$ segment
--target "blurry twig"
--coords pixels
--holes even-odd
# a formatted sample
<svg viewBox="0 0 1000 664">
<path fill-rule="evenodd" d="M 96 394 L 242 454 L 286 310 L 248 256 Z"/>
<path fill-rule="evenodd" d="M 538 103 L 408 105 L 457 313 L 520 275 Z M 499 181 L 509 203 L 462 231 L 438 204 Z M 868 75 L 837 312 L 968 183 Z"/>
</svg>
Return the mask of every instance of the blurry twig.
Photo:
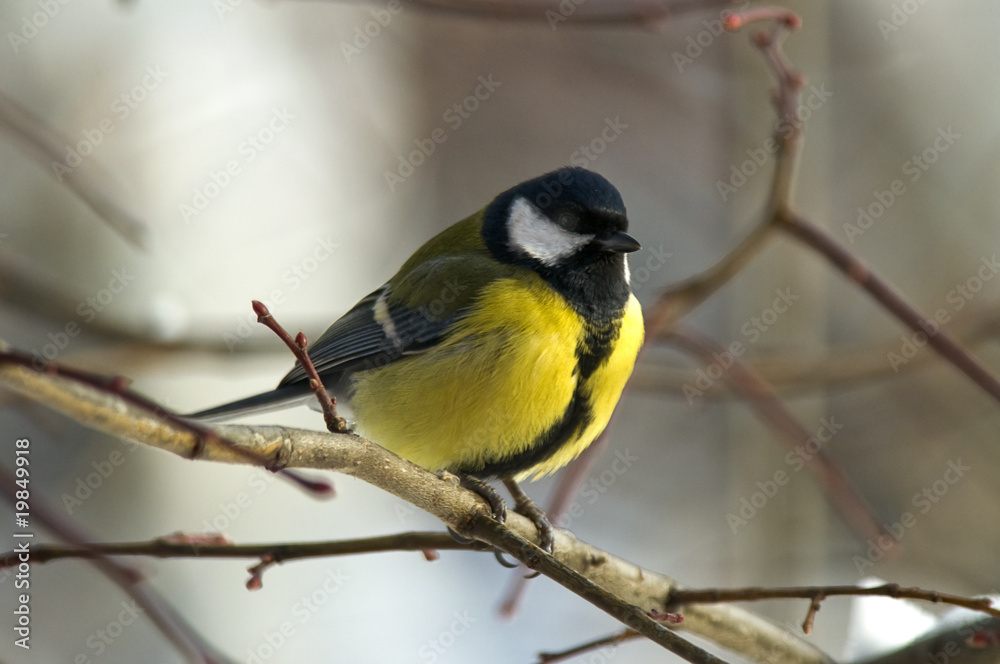
<svg viewBox="0 0 1000 664">
<path fill-rule="evenodd" d="M 33 546 L 31 555 L 33 564 L 63 559 L 91 559 L 103 556 L 147 556 L 159 558 L 258 558 L 269 557 L 276 563 L 320 557 L 396 551 L 448 550 L 475 550 L 475 545 L 460 543 L 446 532 L 406 532 L 386 536 L 322 542 L 236 544 L 219 542 L 202 536 L 177 533 L 168 536 L 140 542 L 90 544 L 85 547 Z M 17 554 L 12 551 L 0 555 L 0 568 L 17 564 Z"/>
<path fill-rule="evenodd" d="M 88 557 L 96 568 L 117 585 L 140 606 L 145 614 L 168 640 L 172 642 L 188 661 L 206 664 L 219 664 L 233 661 L 220 654 L 205 640 L 151 588 L 140 584 L 143 578 L 141 573 L 98 552 L 88 543 L 88 539 L 71 524 L 57 515 L 36 493 L 31 496 L 30 518 L 61 539 L 68 542 L 78 549 L 92 552 Z M 7 469 L 0 469 L 0 489 L 13 505 L 19 487 Z M 29 560 L 33 561 L 36 547 L 30 549 Z M 18 553 L 16 559 L 23 562 L 22 553 Z M 11 565 L 16 557 L 11 556 Z"/>
<path fill-rule="evenodd" d="M 208 445 L 218 445 L 229 448 L 235 455 L 244 457 L 245 462 L 261 466 L 282 476 L 316 496 L 333 496 L 333 486 L 326 481 L 309 479 L 299 474 L 275 465 L 271 460 L 249 451 L 217 434 L 210 428 L 181 417 L 160 405 L 129 389 L 130 380 L 122 376 L 98 376 L 70 368 L 54 362 L 33 358 L 22 352 L 0 347 L 0 366 L 7 365 L 21 366 L 37 372 L 66 378 L 99 391 L 109 393 L 142 410 L 150 418 L 167 422 L 194 435 L 194 444 L 188 453 L 190 458 L 197 458 L 203 454 Z M 47 405 L 53 406 L 42 399 L 36 399 Z"/>
<path fill-rule="evenodd" d="M 1000 609 L 994 607 L 992 600 L 988 598 L 972 598 L 913 587 L 903 587 L 897 584 L 885 584 L 880 586 L 866 587 L 846 585 L 830 586 L 767 588 L 755 587 L 728 589 L 672 589 L 666 605 L 672 609 L 701 603 L 734 602 L 800 598 L 814 600 L 835 596 L 879 596 L 900 599 L 912 599 L 935 603 L 947 604 L 981 612 L 995 618 L 1000 618 Z"/>
<path fill-rule="evenodd" d="M 121 236 L 134 246 L 144 249 L 148 246 L 149 228 L 145 223 L 124 209 L 120 203 L 124 196 L 117 188 L 113 178 L 91 161 L 87 168 L 69 168 L 64 163 L 63 148 L 71 143 L 49 127 L 39 118 L 10 98 L 0 92 L 0 128 L 5 128 L 50 175 L 55 175 L 52 164 L 63 165 L 56 178 Z"/>
<path fill-rule="evenodd" d="M 592 7 L 582 6 L 582 0 L 505 0 L 499 2 L 492 0 L 408 0 L 409 5 L 426 12 L 443 13 L 472 18 L 530 22 L 547 22 L 553 29 L 564 24 L 571 26 L 589 27 L 644 26 L 671 19 L 688 12 L 730 4 L 731 0 L 652 0 L 624 3 L 619 7 L 614 3 L 607 3 Z M 342 4 L 345 0 L 330 0 Z"/>
<path fill-rule="evenodd" d="M 951 337 L 939 324 L 923 315 L 889 284 L 824 231 L 790 210 L 784 210 L 774 218 L 779 227 L 817 252 L 877 301 L 894 316 L 917 334 L 923 335 L 929 345 L 944 359 L 962 372 L 993 399 L 1000 404 L 1000 380 Z"/>
<path fill-rule="evenodd" d="M 730 356 L 731 363 L 724 374 L 726 382 L 756 413 L 763 421 L 793 448 L 806 444 L 812 435 L 790 412 L 771 387 L 735 356 Z M 876 539 L 881 535 L 887 534 L 865 500 L 851 485 L 838 464 L 821 448 L 814 451 L 810 448 L 811 456 L 804 464 L 816 477 L 829 499 L 845 521 L 855 532 L 861 540 Z M 670 340 L 677 346 L 694 355 L 707 364 L 713 362 L 713 356 L 728 352 L 723 347 L 690 330 L 675 329 L 670 332 Z"/>
<path fill-rule="evenodd" d="M 924 367 L 937 357 L 929 353 L 921 353 L 906 359 L 906 363 L 894 365 L 886 359 L 888 354 L 899 347 L 898 341 L 894 347 L 875 344 L 869 347 L 832 348 L 821 352 L 800 352 L 788 349 L 755 353 L 753 359 L 745 362 L 770 385 L 783 394 L 793 393 L 825 388 L 843 388 L 860 382 L 886 379 Z M 683 398 L 684 385 L 690 385 L 694 379 L 691 370 L 672 364 L 649 361 L 638 364 L 629 385 L 632 390 L 656 391 Z M 955 338 L 965 347 L 975 347 L 990 341 L 1000 340 L 1000 314 L 988 310 L 955 320 L 950 325 Z M 728 398 L 733 395 L 730 387 L 722 381 L 715 381 L 709 386 L 700 389 L 704 398 Z"/>
<path fill-rule="evenodd" d="M 538 664 L 552 664 L 567 660 L 593 650 L 602 649 L 606 647 L 616 647 L 624 641 L 639 638 L 639 634 L 632 630 L 625 630 L 609 636 L 598 638 L 559 652 L 548 652 L 539 654 Z"/>
<path fill-rule="evenodd" d="M 723 23 L 727 30 L 734 31 L 749 23 L 759 21 L 770 21 L 774 23 L 769 32 L 761 31 L 754 34 L 754 41 L 780 84 L 772 99 L 781 118 L 787 120 L 774 135 L 777 146 L 768 209 L 755 229 L 729 254 L 710 269 L 688 280 L 666 290 L 646 313 L 647 340 L 655 339 L 674 323 L 713 294 L 746 266 L 760 251 L 771 237 L 774 229 L 773 220 L 778 210 L 785 208 L 791 200 L 799 150 L 802 127 L 795 114 L 798 93 L 806 81 L 789 63 L 780 45 L 788 32 L 799 27 L 800 21 L 795 14 L 782 9 L 760 8 L 731 13 Z"/>
</svg>

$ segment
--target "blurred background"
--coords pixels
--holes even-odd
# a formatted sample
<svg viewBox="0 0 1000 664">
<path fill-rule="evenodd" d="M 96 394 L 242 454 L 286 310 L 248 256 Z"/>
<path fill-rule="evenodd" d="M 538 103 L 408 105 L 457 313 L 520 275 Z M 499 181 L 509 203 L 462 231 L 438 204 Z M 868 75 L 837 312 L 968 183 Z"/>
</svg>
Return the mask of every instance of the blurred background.
<svg viewBox="0 0 1000 664">
<path fill-rule="evenodd" d="M 0 338 L 17 348 L 79 368 L 132 377 L 137 390 L 183 413 L 271 388 L 293 363 L 286 349 L 254 320 L 249 301 L 261 298 L 284 325 L 314 339 L 352 304 L 383 283 L 418 245 L 516 183 L 569 163 L 599 171 L 619 187 L 643 250 L 630 258 L 636 295 L 647 308 L 665 287 L 710 267 L 756 224 L 765 208 L 774 159 L 765 146 L 776 129 L 771 79 L 747 32 L 721 32 L 720 13 L 751 3 L 536 1 L 536 20 L 500 20 L 497 2 L 461 2 L 473 12 L 431 10 L 406 0 L 361 3 L 200 0 L 70 3 L 16 0 L 0 4 L 0 87 L 9 123 L 16 103 L 58 135 L 56 158 L 38 156 L 9 125 L 0 136 Z M 580 538 L 695 587 L 857 583 L 869 577 L 967 595 L 997 592 L 1000 530 L 996 404 L 926 348 L 907 347 L 913 336 L 809 250 L 779 237 L 738 277 L 683 321 L 725 345 L 742 342 L 746 360 L 777 379 L 793 368 L 799 377 L 778 382 L 786 402 L 887 524 L 902 534 L 891 558 L 849 528 L 785 444 L 715 380 L 699 382 L 698 362 L 666 347 L 646 353 L 620 408 L 609 449 L 597 462 L 569 526 Z M 994 2 L 933 3 L 843 0 L 784 3 L 804 20 L 785 48 L 809 81 L 797 113 L 807 132 L 796 194 L 797 209 L 841 241 L 930 315 L 943 310 L 946 326 L 990 368 L 1000 368 L 994 335 L 1000 191 L 1000 80 L 995 75 L 1000 7 Z M 546 579 L 534 580 L 518 616 L 506 621 L 496 613 L 513 577 L 488 555 L 446 552 L 433 564 L 414 552 L 293 562 L 266 572 L 263 590 L 247 592 L 244 561 L 133 560 L 174 607 L 218 648 L 240 662 L 523 662 L 618 630 L 615 621 Z M 97 541 L 141 541 L 175 532 L 219 532 L 239 543 L 339 539 L 442 527 L 434 519 L 363 483 L 334 475 L 337 499 L 320 502 L 259 470 L 190 462 L 85 430 L 37 405 L 0 391 L 0 463 L 11 466 L 15 439 L 31 439 L 32 491 Z M 12 645 L 13 578 L 0 573 L 0 658 L 5 662 L 178 662 L 181 658 L 147 620 L 131 618 L 128 598 L 84 562 L 58 562 L 32 568 L 33 637 L 30 654 Z M 934 627 L 944 610 L 929 605 L 836 599 L 825 602 L 809 640 L 844 660 L 893 648 Z M 64 184 L 95 181 L 146 226 L 141 248 L 111 227 Z M 676 661 L 648 643 L 632 643 L 579 661 Z M 750 607 L 795 630 L 808 605 L 803 601 L 760 603 Z M 303 408 L 249 420 L 321 428 L 321 416 Z M 650 20 L 621 25 L 581 25 L 578 19 L 632 10 Z M 551 479 L 525 487 L 543 505 L 554 484 Z M 678 8 L 668 19 L 649 9 Z"/>
</svg>

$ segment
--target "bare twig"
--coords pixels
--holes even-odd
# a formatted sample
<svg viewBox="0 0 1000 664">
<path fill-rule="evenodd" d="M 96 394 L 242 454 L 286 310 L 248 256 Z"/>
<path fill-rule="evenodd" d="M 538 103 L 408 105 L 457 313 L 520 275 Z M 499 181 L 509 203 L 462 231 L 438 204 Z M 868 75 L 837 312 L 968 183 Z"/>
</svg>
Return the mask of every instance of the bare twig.
<svg viewBox="0 0 1000 664">
<path fill-rule="evenodd" d="M 591 8 L 579 3 L 568 4 L 555 0 L 542 1 L 530 0 L 497 2 L 488 0 L 409 0 L 410 5 L 424 12 L 451 14 L 469 18 L 526 22 L 546 22 L 554 29 L 563 25 L 593 28 L 603 27 L 636 26 L 644 27 L 668 20 L 681 14 L 714 6 L 727 5 L 732 0 L 648 0 L 643 3 L 623 3 L 620 7 L 611 2 Z"/>
<path fill-rule="evenodd" d="M 805 83 L 804 77 L 791 67 L 781 47 L 781 43 L 788 32 L 799 27 L 800 21 L 795 14 L 782 9 L 770 8 L 760 8 L 731 13 L 723 22 L 728 30 L 737 30 L 751 22 L 770 21 L 774 23 L 770 32 L 759 32 L 754 35 L 754 43 L 761 50 L 765 60 L 778 82 L 778 89 L 772 97 L 779 116 L 774 135 L 777 148 L 768 209 L 761 223 L 726 257 L 707 271 L 666 290 L 646 313 L 646 338 L 654 339 L 724 285 L 744 268 L 760 251 L 772 236 L 775 213 L 790 204 L 799 151 L 802 125 L 795 114 L 799 92 Z"/>
<path fill-rule="evenodd" d="M 817 252 L 877 301 L 899 320 L 924 339 L 943 358 L 962 372 L 993 399 L 1000 404 L 1000 380 L 962 347 L 936 322 L 925 317 L 888 283 L 821 229 L 789 210 L 775 218 L 782 229 Z"/>
<path fill-rule="evenodd" d="M 813 435 L 791 413 L 771 387 L 737 357 L 729 354 L 730 365 L 724 374 L 726 383 L 749 405 L 753 408 L 760 418 L 793 448 L 806 444 Z M 811 457 L 804 464 L 814 475 L 841 516 L 861 539 L 875 539 L 887 533 L 864 498 L 853 488 L 837 463 L 821 447 L 815 451 L 810 448 Z M 671 333 L 670 339 L 674 344 L 695 355 L 707 364 L 713 362 L 713 357 L 728 351 L 704 336 L 689 330 L 680 330 L 675 328 Z"/>
<path fill-rule="evenodd" d="M 91 544 L 85 547 L 66 547 L 35 545 L 32 549 L 32 563 L 41 563 L 68 558 L 89 559 L 101 556 L 147 556 L 159 558 L 198 558 L 213 559 L 246 558 L 268 558 L 277 564 L 289 561 L 333 556 L 396 551 L 454 550 L 476 550 L 475 546 L 458 542 L 445 532 L 405 532 L 386 536 L 321 542 L 238 544 L 215 541 L 201 537 L 175 534 L 170 536 L 141 542 Z M 0 555 L 0 568 L 18 563 L 16 553 L 12 551 Z"/>
<path fill-rule="evenodd" d="M 937 359 L 935 354 L 923 353 L 913 356 L 903 365 L 893 365 L 886 360 L 890 347 L 877 342 L 869 346 L 834 348 L 823 351 L 796 351 L 787 349 L 755 353 L 753 359 L 745 363 L 781 394 L 800 393 L 822 388 L 845 388 L 861 382 L 881 380 L 920 368 Z M 630 390 L 653 391 L 679 397 L 683 396 L 684 385 L 690 385 L 694 379 L 692 370 L 669 364 L 648 360 L 638 364 L 629 385 Z M 965 347 L 975 347 L 998 338 L 1000 316 L 993 312 L 983 311 L 976 314 L 956 318 L 948 325 L 957 341 Z M 700 389 L 704 398 L 730 398 L 734 392 L 724 381 L 716 381 L 704 389 Z"/>
<path fill-rule="evenodd" d="M 17 139 L 31 156 L 62 184 L 66 187 L 122 237 L 134 246 L 145 249 L 148 245 L 149 229 L 147 225 L 126 210 L 120 202 L 124 194 L 116 189 L 116 184 L 110 175 L 100 170 L 95 162 L 88 166 L 93 172 L 64 164 L 63 150 L 70 142 L 57 134 L 35 115 L 12 99 L 0 92 L 0 128 L 4 128 Z"/>
<path fill-rule="evenodd" d="M 822 601 L 826 598 L 826 594 L 820 594 L 813 597 L 806 615 L 802 624 L 802 632 L 809 635 L 812 631 L 816 615 L 821 607 Z"/>
<path fill-rule="evenodd" d="M 608 647 L 616 647 L 625 641 L 637 638 L 642 636 L 633 630 L 629 629 L 608 636 L 599 638 L 559 652 L 548 652 L 539 654 L 538 664 L 553 664 L 567 660 L 587 652 Z"/>
<path fill-rule="evenodd" d="M 672 591 L 667 603 L 669 607 L 684 607 L 692 604 L 707 603 L 801 598 L 813 600 L 836 596 L 881 596 L 899 599 L 904 598 L 952 605 L 980 612 L 1000 619 L 1000 609 L 994 607 L 990 598 L 972 598 L 913 587 L 903 587 L 897 584 L 885 584 L 880 586 L 866 587 L 846 585 L 832 586 L 769 588 L 755 587 L 728 589 L 676 589 Z"/>
<path fill-rule="evenodd" d="M 195 443 L 191 452 L 192 458 L 196 458 L 208 443 L 230 446 L 235 454 L 245 457 L 247 462 L 260 465 L 287 478 L 300 487 L 318 496 L 333 496 L 333 485 L 325 481 L 309 479 L 293 471 L 266 464 L 264 459 L 222 438 L 211 428 L 195 423 L 128 389 L 131 380 L 122 376 L 100 376 L 73 369 L 51 361 L 37 359 L 19 351 L 0 348 L 0 364 L 17 365 L 43 373 L 71 379 L 81 384 L 118 395 L 121 399 L 144 411 L 150 416 L 186 430 L 195 436 Z"/>
<path fill-rule="evenodd" d="M 801 126 L 795 115 L 797 95 L 805 80 L 790 67 L 781 49 L 781 40 L 787 32 L 798 28 L 801 22 L 796 15 L 785 10 L 769 8 L 762 8 L 736 12 L 724 12 L 723 25 L 729 30 L 736 30 L 749 23 L 759 21 L 774 21 L 770 35 L 756 35 L 756 43 L 761 49 L 779 81 L 779 91 L 775 98 L 776 106 L 793 131 L 776 130 L 778 145 L 777 162 L 772 189 L 771 213 L 730 252 L 720 261 L 704 272 L 664 291 L 645 312 L 646 349 L 685 315 L 707 299 L 736 275 L 761 251 L 773 234 L 773 211 L 790 199 Z M 548 512 L 556 519 L 574 496 L 606 444 L 607 435 L 603 436 L 572 464 L 568 473 L 564 473 L 556 490 L 556 499 Z M 514 612 L 527 587 L 522 578 L 516 577 L 501 608 L 502 613 L 509 615 Z"/>
<path fill-rule="evenodd" d="M 232 661 L 221 654 L 177 615 L 153 588 L 140 584 L 144 576 L 137 570 L 95 552 L 89 558 L 97 569 L 134 599 L 157 628 L 184 656 L 188 661 L 206 664 L 218 664 Z M 79 549 L 93 551 L 87 537 L 64 519 L 60 518 L 38 495 L 31 497 L 31 518 L 61 539 L 70 543 Z M 0 469 L 0 490 L 13 504 L 19 488 L 7 469 Z M 9 556 L 12 564 L 33 562 L 35 546 L 27 551 L 28 562 L 19 556 Z"/>
<path fill-rule="evenodd" d="M 334 433 L 346 433 L 348 429 L 346 420 L 338 416 L 335 407 L 335 400 L 330 397 L 307 352 L 308 344 L 304 333 L 300 331 L 294 340 L 270 313 L 268 309 L 262 302 L 255 300 L 251 304 L 258 317 L 258 321 L 273 331 L 286 345 L 293 353 L 308 377 L 310 387 L 320 404 L 328 430 Z"/>
</svg>

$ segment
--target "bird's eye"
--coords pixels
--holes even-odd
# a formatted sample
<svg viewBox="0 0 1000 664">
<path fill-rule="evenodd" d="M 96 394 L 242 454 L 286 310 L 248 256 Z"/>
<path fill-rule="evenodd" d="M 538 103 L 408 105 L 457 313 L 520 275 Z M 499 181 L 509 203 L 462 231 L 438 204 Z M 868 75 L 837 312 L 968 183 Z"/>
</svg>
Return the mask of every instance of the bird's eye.
<svg viewBox="0 0 1000 664">
<path fill-rule="evenodd" d="M 572 214 L 568 212 L 564 212 L 559 215 L 557 220 L 558 224 L 564 228 L 571 229 L 575 227 L 576 221 L 576 217 Z"/>
</svg>

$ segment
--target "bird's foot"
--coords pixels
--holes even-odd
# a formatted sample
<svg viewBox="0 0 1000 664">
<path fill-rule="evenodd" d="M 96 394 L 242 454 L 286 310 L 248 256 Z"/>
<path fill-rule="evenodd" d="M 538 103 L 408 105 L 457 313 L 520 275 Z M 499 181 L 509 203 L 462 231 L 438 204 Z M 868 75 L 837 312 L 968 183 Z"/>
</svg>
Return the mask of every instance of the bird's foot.
<svg viewBox="0 0 1000 664">
<path fill-rule="evenodd" d="M 515 500 L 515 511 L 529 519 L 535 525 L 538 535 L 538 541 L 539 547 L 549 554 L 553 553 L 554 537 L 554 528 L 544 512 L 520 487 L 513 479 L 507 479 L 502 481 Z"/>
</svg>

